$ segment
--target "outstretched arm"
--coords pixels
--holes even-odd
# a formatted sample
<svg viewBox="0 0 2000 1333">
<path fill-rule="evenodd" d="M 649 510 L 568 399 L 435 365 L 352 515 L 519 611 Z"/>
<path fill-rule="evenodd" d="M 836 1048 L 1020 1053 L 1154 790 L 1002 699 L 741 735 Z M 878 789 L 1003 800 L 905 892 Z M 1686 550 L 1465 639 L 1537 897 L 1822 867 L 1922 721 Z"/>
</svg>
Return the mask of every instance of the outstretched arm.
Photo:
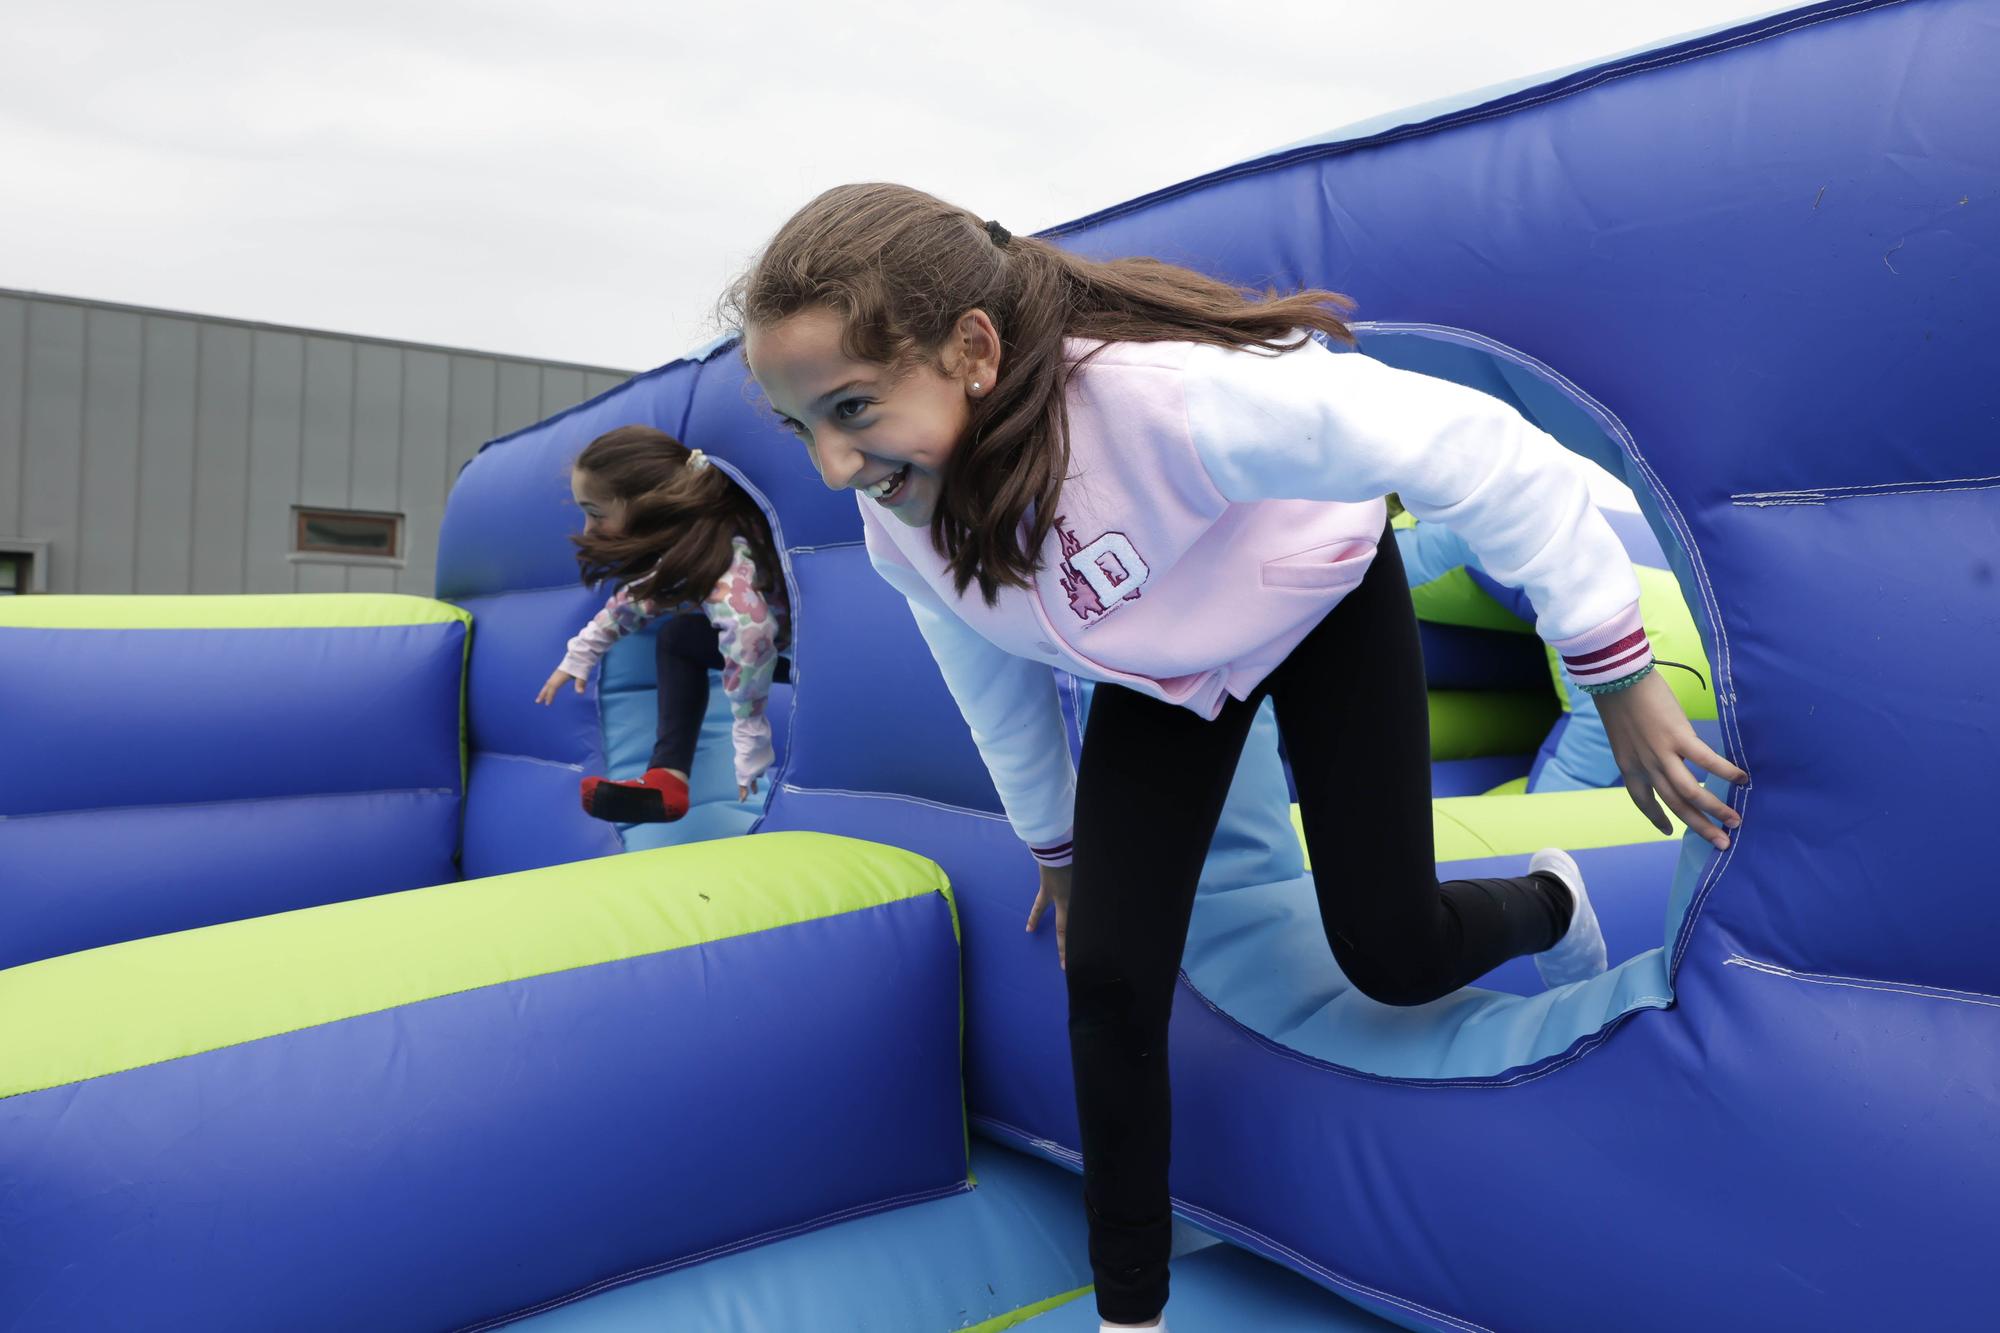
<svg viewBox="0 0 2000 1333">
<path fill-rule="evenodd" d="M 1639 588 L 1621 543 L 1591 501 L 1587 484 L 1563 446 L 1502 401 L 1471 388 L 1384 365 L 1358 353 L 1334 353 L 1315 343 L 1278 356 L 1200 346 L 1190 353 L 1185 384 L 1191 434 L 1214 487 L 1230 501 L 1284 498 L 1367 501 L 1394 491 L 1418 520 L 1439 522 L 1461 534 L 1494 579 L 1525 590 L 1537 611 L 1537 631 L 1557 650 L 1570 677 L 1586 689 L 1637 681 L 1598 696 L 1599 709 L 1633 801 L 1656 825 L 1665 823 L 1652 793 L 1720 848 L 1738 817 L 1687 774 L 1683 758 L 1732 781 L 1745 781 L 1742 772 L 1699 742 L 1667 685 L 1649 673 L 1653 655 L 1639 614 Z"/>
</svg>

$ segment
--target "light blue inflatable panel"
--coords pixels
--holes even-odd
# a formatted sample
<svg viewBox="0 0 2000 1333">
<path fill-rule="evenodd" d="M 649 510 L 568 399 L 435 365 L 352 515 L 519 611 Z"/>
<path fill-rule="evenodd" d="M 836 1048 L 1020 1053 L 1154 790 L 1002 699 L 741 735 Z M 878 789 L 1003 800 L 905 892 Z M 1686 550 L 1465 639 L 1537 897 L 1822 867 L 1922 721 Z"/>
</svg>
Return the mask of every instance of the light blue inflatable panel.
<svg viewBox="0 0 2000 1333">
<path fill-rule="evenodd" d="M 1208 1330 L 1254 1330 L 1258 1333 L 1388 1333 L 1399 1326 L 1331 1294 L 1308 1281 L 1230 1245 L 1216 1245 L 1175 1260 L 1171 1282 L 1170 1323 L 1175 1332 L 1204 1333 Z M 1086 1298 L 1037 1316 L 1015 1326 L 1031 1333 L 1097 1333 L 1101 1326 L 1092 1300 Z"/>
<path fill-rule="evenodd" d="M 973 1328 L 1047 1301 L 1070 1297 L 1062 1306 L 1014 1326 L 1035 1329 L 1097 1329 L 1079 1181 L 1068 1171 L 975 1137 L 971 1150 L 972 1191 L 872 1215 L 618 1288 L 526 1318 L 511 1326 L 541 1333 L 634 1333 L 662 1329 L 728 1330 L 732 1333 L 788 1333 L 792 1330 L 955 1330 Z M 1248 1328 L 1323 1333 L 1373 1333 L 1393 1327 L 1297 1276 L 1186 1226 L 1175 1228 L 1174 1325 L 1192 1330 Z"/>
<path fill-rule="evenodd" d="M 619 826 L 620 837 L 629 851 L 746 834 L 761 814 L 772 787 L 771 776 L 782 771 L 790 686 L 774 685 L 767 706 L 776 758 L 755 796 L 739 802 L 734 771 L 733 720 L 719 672 L 710 671 L 708 707 L 701 724 L 690 779 L 690 809 L 680 821 Z M 656 625 L 615 644 L 606 656 L 599 685 L 607 775 L 619 780 L 636 779 L 646 771 L 658 734 Z"/>
<path fill-rule="evenodd" d="M 602 1293 L 524 1319 L 513 1327 L 540 1333 L 649 1333 L 663 1329 L 726 1330 L 730 1333 L 791 1333 L 795 1330 L 960 1330 L 1090 1285 L 1080 1183 L 1067 1171 L 975 1137 L 971 1146 L 972 1189 L 738 1252 Z"/>
</svg>

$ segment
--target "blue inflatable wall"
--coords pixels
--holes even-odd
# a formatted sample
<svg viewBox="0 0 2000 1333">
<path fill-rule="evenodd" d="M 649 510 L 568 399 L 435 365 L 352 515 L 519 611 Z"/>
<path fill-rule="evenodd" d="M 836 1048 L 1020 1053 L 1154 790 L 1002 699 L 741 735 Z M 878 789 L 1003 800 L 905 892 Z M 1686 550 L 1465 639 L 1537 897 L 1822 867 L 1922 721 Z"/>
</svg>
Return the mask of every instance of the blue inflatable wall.
<svg viewBox="0 0 2000 1333">
<path fill-rule="evenodd" d="M 1746 824 L 1727 854 L 1691 841 L 1653 876 L 1677 887 L 1651 953 L 1631 960 L 1590 997 L 1475 996 L 1390 1022 L 1363 1012 L 1311 1052 L 1270 1040 L 1191 985 L 1175 1014 L 1175 1195 L 1185 1215 L 1420 1328 L 1952 1327 L 1969 1318 L 2000 1173 L 1984 1132 L 2000 1081 L 1992 1058 L 1999 917 L 1979 907 L 2000 703 L 1985 678 L 2000 655 L 2000 512 L 1991 446 L 2000 283 L 2000 31 L 1976 0 L 1820 4 L 1364 134 L 1308 143 L 1105 210 L 1053 233 L 1091 255 L 1156 254 L 1254 287 L 1327 286 L 1351 293 L 1376 325 L 1489 348 L 1542 371 L 1566 409 L 1616 448 L 1598 459 L 1631 482 L 1708 638 L 1723 739 L 1756 785 L 1729 794 Z M 787 766 L 763 827 L 834 829 L 923 851 L 951 874 L 965 922 L 968 1094 L 976 1127 L 1030 1151 L 1072 1162 L 1075 1126 L 1052 941 L 1020 931 L 1032 875 L 902 606 L 865 566 L 850 500 L 820 491 L 800 452 L 751 405 L 732 348 L 680 362 L 490 450 L 470 466 L 449 522 L 445 592 L 528 621 L 559 582 L 558 461 L 598 429 L 652 421 L 729 461 L 777 514 L 799 606 L 798 684 Z M 570 816 L 497 780 L 482 793 L 476 756 L 468 856 L 506 860 L 503 845 L 562 848 Z M 893 696 L 924 746 L 874 744 L 857 703 Z M 586 700 L 534 741 L 565 740 L 564 763 L 592 753 Z M 474 752 L 518 727 L 475 706 Z M 543 645 L 583 606 L 572 598 L 533 635 Z M 1439 1076 L 1383 1072 L 1419 1048 Z"/>
<path fill-rule="evenodd" d="M 461 697 L 470 617 L 426 599 L 388 595 L 336 595 L 319 598 L 257 597 L 21 599 L 0 626 L 0 950 L 0 968 L 119 941 L 455 879 L 463 791 Z"/>
<path fill-rule="evenodd" d="M 1050 930 L 1022 931 L 1035 877 L 901 599 L 867 567 L 852 496 L 827 492 L 721 344 L 483 450 L 452 492 L 439 558 L 440 597 L 361 624 L 217 620 L 0 617 L 0 1178 L 0 1324 L 25 1328 L 485 1327 L 525 1319 L 565 1328 L 736 1327 L 1001 1328 L 1078 1291 L 1076 1221 L 1034 1226 L 1066 1197 L 1018 1168 L 1079 1165 L 1064 993 Z M 2000 25 L 1982 0 L 1858 0 L 1809 6 L 1462 103 L 1307 142 L 1106 210 L 1053 233 L 1087 254 L 1158 254 L 1252 287 L 1333 286 L 1360 300 L 1364 354 L 1485 385 L 1630 482 L 1705 640 L 1722 744 L 1755 784 L 1724 793 L 1746 818 L 1727 853 L 1692 838 L 1581 850 L 1618 966 L 1552 993 L 1503 974 L 1427 1007 L 1387 1010 L 1347 987 L 1319 934 L 1268 721 L 1253 736 L 1204 877 L 1172 1025 L 1175 1205 L 1181 1218 L 1413 1330 L 1968 1329 L 1993 1324 L 1986 1241 L 2000 1225 L 2000 1157 L 1988 1143 L 2000 1086 L 2000 916 L 1987 908 L 2000 654 L 2000 376 Z M 537 707 L 533 691 L 601 595 L 575 583 L 567 465 L 590 437 L 630 421 L 656 424 L 717 457 L 772 514 L 795 606 L 795 684 L 775 789 L 753 836 L 636 854 L 577 806 L 577 778 L 622 762 L 645 709 L 591 691 Z M 1218 1245 L 1176 1264 L 1175 1326 L 1306 1328 L 1335 1320 Z M 237 707 L 173 693 L 215 649 L 250 664 Z M 976 1194 L 970 1164 L 996 1143 L 1021 1151 L 952 1227 L 912 1220 Z M 1006 1220 L 1025 1233 L 968 1296 L 965 1258 Z M 334 788 L 299 785 L 281 750 L 335 753 Z M 1445 874 L 1519 872 L 1514 849 L 1442 865 Z M 915 744 L 884 744 L 873 723 L 886 698 Z M 1093 1328 L 1087 1300 L 1035 1321 L 1037 1328 Z M 603 674 L 632 694 L 644 663 Z M 920 1272 L 893 1292 L 888 1256 Z"/>
</svg>

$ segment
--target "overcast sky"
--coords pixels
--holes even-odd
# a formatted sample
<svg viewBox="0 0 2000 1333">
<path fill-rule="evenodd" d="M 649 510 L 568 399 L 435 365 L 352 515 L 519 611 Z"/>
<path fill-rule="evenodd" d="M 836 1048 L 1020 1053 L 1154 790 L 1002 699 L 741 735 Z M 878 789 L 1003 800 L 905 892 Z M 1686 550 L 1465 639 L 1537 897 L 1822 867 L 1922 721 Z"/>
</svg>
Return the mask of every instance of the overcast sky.
<svg viewBox="0 0 2000 1333">
<path fill-rule="evenodd" d="M 1773 0 L 1398 0 L 1363 5 L 1345 0 L 1067 0 L 959 5 L 927 0 L 834 4 L 608 0 L 342 0 L 336 4 L 257 0 L 65 0 L 9 21 L 0 60 L 0 286 L 630 369 L 654 366 L 711 337 L 714 296 L 792 210 L 823 188 L 852 179 L 898 179 L 1030 231 L 1352 121 L 1771 10 Z"/>
</svg>

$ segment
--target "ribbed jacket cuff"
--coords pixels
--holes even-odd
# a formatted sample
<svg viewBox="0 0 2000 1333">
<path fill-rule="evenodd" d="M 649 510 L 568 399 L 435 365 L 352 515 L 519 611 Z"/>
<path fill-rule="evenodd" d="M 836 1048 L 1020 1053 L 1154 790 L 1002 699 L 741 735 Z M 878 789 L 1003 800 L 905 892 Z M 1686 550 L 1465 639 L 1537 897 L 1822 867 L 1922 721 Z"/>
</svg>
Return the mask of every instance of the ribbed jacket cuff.
<svg viewBox="0 0 2000 1333">
<path fill-rule="evenodd" d="M 1570 677 L 1580 686 L 1604 685 L 1634 675 L 1652 663 L 1652 649 L 1643 627 L 1638 605 L 1634 603 L 1616 617 L 1586 634 L 1552 643 Z"/>
<path fill-rule="evenodd" d="M 1039 865 L 1053 868 L 1070 865 L 1073 858 L 1073 838 L 1071 833 L 1065 833 L 1061 839 L 1042 845 L 1030 845 L 1030 851 Z"/>
</svg>

